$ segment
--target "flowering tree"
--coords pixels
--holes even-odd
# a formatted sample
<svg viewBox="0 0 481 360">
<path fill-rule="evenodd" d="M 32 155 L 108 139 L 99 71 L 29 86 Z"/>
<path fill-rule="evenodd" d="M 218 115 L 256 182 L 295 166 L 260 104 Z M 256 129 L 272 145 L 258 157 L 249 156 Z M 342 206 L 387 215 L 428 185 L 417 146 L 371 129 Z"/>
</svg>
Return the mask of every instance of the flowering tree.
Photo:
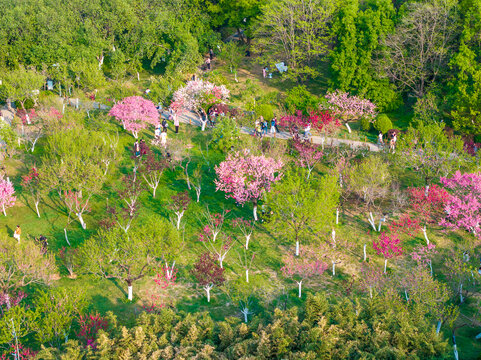
<svg viewBox="0 0 481 360">
<path fill-rule="evenodd" d="M 323 154 L 319 145 L 316 145 L 309 142 L 305 141 L 294 140 L 293 145 L 299 155 L 296 159 L 297 164 L 302 167 L 306 167 L 308 170 L 307 175 L 307 179 L 309 179 L 312 171 L 314 167 L 322 158 Z"/>
<path fill-rule="evenodd" d="M 42 195 L 42 191 L 40 183 L 40 179 L 39 175 L 35 166 L 34 165 L 26 176 L 22 176 L 22 187 L 29 192 L 34 202 L 37 215 L 40 219 L 40 215 L 38 206 Z"/>
<path fill-rule="evenodd" d="M 157 156 L 149 149 L 146 158 L 140 171 L 146 183 L 153 191 L 153 197 L 155 198 L 157 188 L 160 182 L 164 169 L 167 167 L 166 160 Z"/>
<path fill-rule="evenodd" d="M 213 105 L 223 103 L 229 99 L 229 90 L 224 86 L 218 86 L 207 81 L 198 80 L 196 81 L 190 81 L 183 87 L 177 90 L 173 95 L 173 102 L 171 106 L 178 111 L 184 109 L 185 109 L 195 112 L 198 116 L 202 124 L 202 131 L 204 131 L 208 119 L 201 116 L 201 111 L 205 114 L 207 113 L 207 109 Z"/>
<path fill-rule="evenodd" d="M 263 194 L 270 190 L 271 184 L 279 180 L 283 176 L 279 172 L 283 165 L 282 161 L 262 156 L 249 155 L 248 150 L 228 155 L 227 159 L 214 168 L 219 179 L 215 181 L 216 187 L 216 191 L 220 190 L 226 192 L 226 198 L 233 198 L 239 203 L 243 205 L 247 202 L 252 202 L 254 206 L 253 209 L 254 218 L 257 222 L 257 203 Z"/>
<path fill-rule="evenodd" d="M 441 182 L 446 188 L 450 190 L 451 194 L 445 206 L 446 217 L 440 221 L 440 225 L 453 229 L 459 229 L 461 228 L 473 233 L 477 237 L 481 236 L 480 230 L 481 218 L 481 174 L 471 173 L 462 174 L 458 171 L 450 178 L 441 178 Z"/>
<path fill-rule="evenodd" d="M 410 206 L 417 215 L 423 226 L 422 230 L 427 243 L 429 246 L 429 239 L 427 235 L 426 228 L 427 224 L 436 224 L 443 215 L 445 206 L 446 206 L 449 200 L 449 193 L 444 189 L 435 184 L 427 188 L 409 188 L 408 191 L 410 203 Z"/>
<path fill-rule="evenodd" d="M 112 116 L 122 123 L 124 129 L 132 132 L 134 138 L 138 138 L 138 132 L 146 128 L 148 124 L 155 125 L 159 124 L 159 114 L 153 102 L 145 99 L 139 96 L 130 96 L 132 97 L 127 97 L 113 106 L 109 112 L 109 116 Z"/>
<path fill-rule="evenodd" d="M 377 267 L 374 263 L 370 263 L 364 262 L 362 264 L 360 277 L 359 282 L 361 287 L 364 291 L 368 290 L 369 292 L 370 298 L 373 298 L 373 289 L 378 291 L 383 288 L 386 281 L 386 278 L 383 273 L 382 268 Z"/>
<path fill-rule="evenodd" d="M 244 236 L 246 241 L 245 242 L 245 249 L 248 249 L 249 244 L 254 228 L 254 223 L 250 220 L 246 220 L 241 217 L 233 220 L 232 225 L 240 230 Z"/>
<path fill-rule="evenodd" d="M 180 229 L 180 222 L 183 216 L 191 201 L 190 197 L 187 191 L 184 191 L 172 196 L 171 195 L 172 202 L 170 205 L 171 210 L 173 210 L 177 217 L 176 226 L 177 229 Z"/>
<path fill-rule="evenodd" d="M 325 97 L 327 98 L 329 105 L 329 110 L 339 119 L 345 124 L 350 134 L 352 130 L 347 122 L 352 121 L 362 118 L 367 118 L 373 121 L 376 115 L 376 105 L 370 101 L 356 96 L 350 96 L 349 93 L 338 90 L 332 93 L 327 93 Z"/>
<path fill-rule="evenodd" d="M 227 255 L 232 248 L 234 244 L 230 236 L 223 235 L 218 237 L 219 241 L 216 242 L 212 231 L 209 226 L 205 226 L 202 230 L 198 237 L 198 239 L 211 254 L 216 257 L 219 262 L 220 267 L 223 268 L 223 263 Z"/>
<path fill-rule="evenodd" d="M 6 211 L 7 208 L 15 206 L 14 205 L 16 200 L 16 196 L 13 195 L 15 192 L 12 182 L 8 179 L 0 178 L 0 205 L 2 209 L 4 216 L 7 216 Z"/>
<path fill-rule="evenodd" d="M 341 125 L 338 119 L 334 117 L 327 111 L 311 111 L 308 115 L 304 115 L 302 111 L 298 110 L 292 115 L 286 115 L 280 118 L 279 125 L 280 125 L 289 129 L 289 131 L 294 138 L 297 138 L 298 136 L 299 129 L 304 128 L 309 125 L 314 129 L 321 133 L 329 134 L 335 132 L 339 127 Z"/>
<path fill-rule="evenodd" d="M 428 243 L 428 245 L 426 246 L 418 246 L 411 254 L 412 259 L 416 262 L 418 266 L 423 267 L 429 266 L 431 276 L 433 275 L 432 262 L 432 256 L 438 252 L 435 249 L 436 245 Z"/>
<path fill-rule="evenodd" d="M 193 273 L 197 281 L 203 288 L 206 292 L 207 296 L 207 301 L 210 302 L 210 292 L 212 288 L 216 285 L 221 285 L 225 281 L 224 274 L 224 269 L 222 268 L 215 262 L 210 253 L 203 253 L 194 265 Z"/>
<path fill-rule="evenodd" d="M 303 281 L 309 278 L 322 275 L 327 269 L 328 265 L 318 259 L 316 252 L 312 247 L 301 246 L 300 251 L 300 256 L 295 256 L 289 253 L 284 259 L 284 265 L 281 269 L 284 276 L 291 278 L 298 284 L 298 295 L 300 299 L 302 295 L 302 285 Z"/>
<path fill-rule="evenodd" d="M 223 226 L 226 219 L 226 215 L 231 211 L 229 210 L 225 210 L 221 213 L 217 213 L 211 214 L 208 208 L 207 208 L 205 212 L 203 214 L 204 221 L 206 222 L 206 226 L 203 228 L 209 230 L 212 235 L 213 241 L 214 243 Z"/>
<path fill-rule="evenodd" d="M 94 351 L 96 348 L 96 340 L 99 330 L 107 330 L 108 326 L 108 320 L 97 313 L 84 316 L 81 314 L 78 321 L 80 329 L 77 333 L 77 336 L 82 342 L 86 347 L 91 347 Z"/>
<path fill-rule="evenodd" d="M 402 255 L 403 251 L 402 247 L 400 245 L 400 240 L 397 233 L 393 233 L 389 235 L 383 232 L 379 236 L 378 240 L 373 242 L 373 247 L 376 251 L 378 255 L 383 255 L 385 260 L 384 265 L 384 273 L 386 273 L 387 267 L 387 263 L 388 259 L 398 256 Z"/>
</svg>

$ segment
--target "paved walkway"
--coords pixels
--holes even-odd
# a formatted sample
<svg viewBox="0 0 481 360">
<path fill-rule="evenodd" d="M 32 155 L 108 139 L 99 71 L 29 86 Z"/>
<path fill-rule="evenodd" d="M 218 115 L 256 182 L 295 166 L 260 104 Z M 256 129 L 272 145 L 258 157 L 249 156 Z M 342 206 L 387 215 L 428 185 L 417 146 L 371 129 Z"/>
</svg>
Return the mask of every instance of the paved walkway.
<svg viewBox="0 0 481 360">
<path fill-rule="evenodd" d="M 366 142 L 351 140 L 328 137 L 317 136 L 315 135 L 311 137 L 313 143 L 318 144 L 322 144 L 324 139 L 324 146 L 338 146 L 344 144 L 354 148 L 368 147 L 370 151 L 376 152 L 382 150 L 379 146 L 375 144 Z M 202 124 L 198 117 L 195 113 L 190 112 L 182 114 L 179 118 L 179 121 L 183 123 L 198 126 L 200 127 Z M 282 132 L 275 134 L 276 138 L 285 139 L 291 138 L 290 133 L 286 132 Z M 254 135 L 254 129 L 247 127 L 241 127 L 241 132 L 247 134 Z M 168 119 L 168 112 L 162 112 L 162 117 Z M 267 137 L 273 137 L 274 135 L 268 133 Z"/>
</svg>

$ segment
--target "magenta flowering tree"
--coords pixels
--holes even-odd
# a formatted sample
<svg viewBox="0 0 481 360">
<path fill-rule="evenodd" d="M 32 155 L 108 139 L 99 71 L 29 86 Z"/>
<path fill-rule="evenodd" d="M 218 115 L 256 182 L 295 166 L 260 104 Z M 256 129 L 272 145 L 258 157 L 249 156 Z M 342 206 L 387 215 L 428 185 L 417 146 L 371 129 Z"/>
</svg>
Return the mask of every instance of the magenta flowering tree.
<svg viewBox="0 0 481 360">
<path fill-rule="evenodd" d="M 361 118 L 366 118 L 373 122 L 376 115 L 376 105 L 369 100 L 354 96 L 349 95 L 349 93 L 336 90 L 335 92 L 325 94 L 329 104 L 329 109 L 333 115 L 345 124 L 350 134 L 352 132 L 348 122 L 360 119 Z"/>
<path fill-rule="evenodd" d="M 248 202 L 252 202 L 254 219 L 257 221 L 257 202 L 265 192 L 269 191 L 273 183 L 279 180 L 283 176 L 280 172 L 283 165 L 282 161 L 263 156 L 258 156 L 250 155 L 248 151 L 244 150 L 243 152 L 238 152 L 228 155 L 227 159 L 214 168 L 219 180 L 215 180 L 216 191 L 220 190 L 226 192 L 226 198 L 232 198 L 242 205 Z"/>
<path fill-rule="evenodd" d="M 378 240 L 373 242 L 373 247 L 376 251 L 378 255 L 383 255 L 385 260 L 384 265 L 384 273 L 386 273 L 387 267 L 387 263 L 388 259 L 398 256 L 402 255 L 403 250 L 400 244 L 400 240 L 397 233 L 393 233 L 388 235 L 386 232 L 382 232 L 379 236 Z"/>
<path fill-rule="evenodd" d="M 429 242 L 427 246 L 420 246 L 418 247 L 410 254 L 412 259 L 416 262 L 418 266 L 423 267 L 429 266 L 431 276 L 433 275 L 432 262 L 432 256 L 438 252 L 435 250 L 436 246 Z"/>
<path fill-rule="evenodd" d="M 138 133 L 144 129 L 150 124 L 156 126 L 159 122 L 159 114 L 153 102 L 138 96 L 130 96 L 132 97 L 127 97 L 113 106 L 109 112 L 109 116 L 115 117 L 122 125 L 125 130 L 132 132 L 134 138 L 138 138 Z"/>
<path fill-rule="evenodd" d="M 313 248 L 305 246 L 300 246 L 300 256 L 296 256 L 292 254 L 288 254 L 284 259 L 284 265 L 281 269 L 284 276 L 293 279 L 298 285 L 298 297 L 302 298 L 302 285 L 303 281 L 309 278 L 322 275 L 328 269 L 328 264 L 321 261 L 317 255 L 317 253 Z"/>
<path fill-rule="evenodd" d="M 374 263 L 370 263 L 364 262 L 361 267 L 361 272 L 360 276 L 359 283 L 363 291 L 369 291 L 370 298 L 373 298 L 373 290 L 380 291 L 383 287 L 387 279 L 386 276 L 384 276 L 382 268 L 378 267 Z"/>
<path fill-rule="evenodd" d="M 451 229 L 464 229 L 472 233 L 479 238 L 481 236 L 480 232 L 481 216 L 481 174 L 471 173 L 462 174 L 458 171 L 450 178 L 441 178 L 441 183 L 449 190 L 451 194 L 444 209 L 446 214 L 445 218 L 441 220 L 440 225 L 444 226 Z"/>
<path fill-rule="evenodd" d="M 213 105 L 226 102 L 229 97 L 229 91 L 224 85 L 218 86 L 207 81 L 198 80 L 196 81 L 190 81 L 183 87 L 177 90 L 173 95 L 173 100 L 171 107 L 178 112 L 184 109 L 192 111 L 197 114 L 202 125 L 202 130 L 204 132 L 207 121 L 207 117 L 202 117 L 201 112 L 207 115 L 207 110 Z"/>
<path fill-rule="evenodd" d="M 0 205 L 2 209 L 3 214 L 7 217 L 6 210 L 7 208 L 15 206 L 14 205 L 16 200 L 16 196 L 14 196 L 15 190 L 11 181 L 7 178 L 8 179 L 2 178 L 0 178 Z"/>
</svg>

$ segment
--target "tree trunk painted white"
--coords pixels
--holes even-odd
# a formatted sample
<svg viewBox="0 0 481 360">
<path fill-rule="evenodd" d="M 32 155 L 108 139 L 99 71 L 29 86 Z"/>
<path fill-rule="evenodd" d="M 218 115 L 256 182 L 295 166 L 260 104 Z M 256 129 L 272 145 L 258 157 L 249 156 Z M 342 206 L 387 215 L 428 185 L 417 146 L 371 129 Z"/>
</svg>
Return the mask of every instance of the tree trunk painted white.
<svg viewBox="0 0 481 360">
<path fill-rule="evenodd" d="M 341 189 L 343 186 L 343 179 L 342 174 L 339 174 L 339 182 Z"/>
<path fill-rule="evenodd" d="M 366 249 L 367 245 L 368 244 L 364 244 L 363 248 L 363 252 L 364 258 L 363 256 L 363 261 L 366 261 L 367 257 Z"/>
<path fill-rule="evenodd" d="M 373 212 L 369 212 L 368 216 L 368 220 L 372 227 L 374 231 L 377 231 L 374 219 L 372 213 Z"/>
<path fill-rule="evenodd" d="M 200 200 L 201 188 L 199 185 L 199 187 L 195 187 L 196 194 L 197 198 L 197 204 Z"/>
<path fill-rule="evenodd" d="M 333 229 L 331 233 L 331 235 L 333 242 L 335 248 L 336 245 L 336 231 Z"/>
<path fill-rule="evenodd" d="M 345 124 L 348 130 L 349 134 L 351 134 L 351 132 L 352 132 L 350 127 L 348 123 Z"/>
<path fill-rule="evenodd" d="M 173 274 L 175 266 L 175 260 L 174 260 L 171 267 L 170 268 L 167 261 L 165 262 L 166 270 L 166 277 L 168 280 L 172 280 L 173 276 Z"/>
<path fill-rule="evenodd" d="M 387 268 L 387 259 L 385 259 L 384 266 L 384 274 L 386 274 Z"/>
<path fill-rule="evenodd" d="M 183 218 L 184 211 L 180 211 L 182 212 L 176 212 L 177 216 L 177 226 L 176 224 L 178 231 L 180 228 L 180 223 L 182 216 Z"/>
<path fill-rule="evenodd" d="M 385 219 L 384 217 L 380 219 L 378 229 L 377 231 L 380 232 L 381 230 L 382 223 L 386 220 Z"/>
<path fill-rule="evenodd" d="M 430 273 L 432 277 L 433 275 L 433 273 L 432 262 L 433 261 L 429 260 Z"/>
<path fill-rule="evenodd" d="M 427 243 L 428 246 L 430 243 L 429 239 L 428 238 L 426 230 L 426 226 L 423 226 L 422 230 L 423 232 L 424 237 Z"/>
<path fill-rule="evenodd" d="M 153 192 L 153 198 L 157 197 L 156 196 L 156 190 L 158 186 L 159 183 L 158 182 L 153 185 L 155 186 L 152 186 Z"/>
<path fill-rule="evenodd" d="M 82 227 L 85 231 L 86 228 L 86 224 L 85 221 L 84 221 L 81 213 L 78 213 L 77 216 L 80 222 Z"/>
<path fill-rule="evenodd" d="M 136 72 L 137 76 L 137 80 L 140 81 L 140 75 L 138 71 Z"/>
<path fill-rule="evenodd" d="M 459 360 L 459 357 L 457 349 L 457 345 L 455 344 L 454 343 L 453 348 L 455 360 Z"/>
<path fill-rule="evenodd" d="M 299 242 L 297 239 L 296 244 L 296 250 L 295 255 L 298 256 L 299 256 L 299 246 L 300 248 L 299 243 Z"/>
<path fill-rule="evenodd" d="M 218 235 L 220 231 L 212 231 L 213 241 L 214 242 L 216 241 L 217 235 Z"/>
<path fill-rule="evenodd" d="M 39 211 L 38 204 L 39 206 L 39 201 L 35 201 L 35 204 L 36 212 L 39 218 L 41 217 Z"/>
<path fill-rule="evenodd" d="M 247 251 L 248 249 L 249 242 L 250 240 L 251 234 L 247 234 L 246 236 L 245 234 L 246 240 L 246 244 L 245 246 Z"/>
<path fill-rule="evenodd" d="M 475 339 L 479 340 L 480 338 L 481 340 L 481 333 L 477 334 L 479 335 L 476 335 Z"/>
<path fill-rule="evenodd" d="M 407 292 L 408 291 L 404 290 L 406 301 L 409 301 L 409 297 Z"/>
<path fill-rule="evenodd" d="M 255 204 L 253 208 L 253 212 L 254 220 L 257 221 L 258 221 L 257 210 L 257 204 Z"/>
<path fill-rule="evenodd" d="M 4 216 L 7 216 L 5 206 L 6 205 L 2 204 L 2 208 Z"/>
<path fill-rule="evenodd" d="M 188 172 L 188 165 L 186 165 L 185 170 L 186 180 L 188 189 L 191 190 L 190 178 Z"/>
<path fill-rule="evenodd" d="M 205 131 L 205 126 L 206 128 L 207 121 L 205 121 L 201 120 L 201 131 Z"/>
<path fill-rule="evenodd" d="M 66 241 L 70 247 L 70 245 L 71 245 L 68 239 L 67 231 L 65 227 L 64 230 L 64 232 Z"/>
<path fill-rule="evenodd" d="M 138 132 L 136 131 L 132 131 L 132 134 L 135 139 L 138 139 Z"/>
<path fill-rule="evenodd" d="M 337 208 L 336 211 L 336 226 L 339 222 L 339 208 Z"/>
<path fill-rule="evenodd" d="M 245 309 L 241 310 L 242 314 L 243 312 L 244 318 L 245 323 L 248 323 L 248 314 L 250 313 L 248 309 L 249 308 L 243 308 Z"/>
<path fill-rule="evenodd" d="M 207 297 L 207 301 L 210 302 L 210 290 L 212 289 L 213 285 L 209 284 L 210 285 L 206 285 L 205 284 L 204 289 L 206 292 Z"/>
<path fill-rule="evenodd" d="M 65 110 L 65 102 L 62 107 L 62 114 L 64 114 Z"/>
<path fill-rule="evenodd" d="M 373 296 L 372 290 L 372 287 L 370 286 L 369 285 L 370 296 L 371 300 Z"/>
<path fill-rule="evenodd" d="M 40 137 L 36 137 L 32 143 L 31 152 L 33 153 L 35 149 L 35 146 L 39 138 Z"/>
<path fill-rule="evenodd" d="M 90 118 L 90 111 L 88 108 L 87 111 L 88 118 Z"/>
<path fill-rule="evenodd" d="M 246 275 L 246 282 L 249 283 L 249 269 L 246 269 L 245 273 Z"/>
<path fill-rule="evenodd" d="M 302 280 L 298 282 L 297 281 L 298 287 L 298 297 L 301 298 L 302 296 Z"/>
<path fill-rule="evenodd" d="M 131 301 L 133 300 L 133 289 L 132 285 L 129 285 L 128 288 L 128 300 Z"/>
<path fill-rule="evenodd" d="M 332 261 L 332 276 L 335 276 L 335 268 L 336 262 L 334 261 Z"/>
<path fill-rule="evenodd" d="M 460 297 L 460 302 L 463 303 L 464 301 L 464 296 L 463 298 L 462 292 L 463 284 L 461 284 L 460 287 L 459 295 Z"/>
<path fill-rule="evenodd" d="M 76 101 L 76 108 L 78 111 L 79 107 L 79 98 L 77 98 Z"/>
<path fill-rule="evenodd" d="M 441 329 L 442 322 L 440 321 L 438 321 L 436 330 L 436 334 L 439 334 Z"/>
</svg>

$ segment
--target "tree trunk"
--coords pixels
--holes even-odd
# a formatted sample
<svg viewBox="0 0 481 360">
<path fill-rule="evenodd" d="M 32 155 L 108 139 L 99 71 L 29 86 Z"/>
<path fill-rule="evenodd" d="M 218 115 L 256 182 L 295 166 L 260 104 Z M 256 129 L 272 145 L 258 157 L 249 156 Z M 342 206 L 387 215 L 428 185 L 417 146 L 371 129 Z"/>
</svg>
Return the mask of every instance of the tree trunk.
<svg viewBox="0 0 481 360">
<path fill-rule="evenodd" d="M 300 241 L 296 240 L 296 250 L 295 255 L 298 256 L 299 256 L 299 242 Z"/>
<path fill-rule="evenodd" d="M 424 235 L 426 242 L 427 240 L 427 245 L 431 244 L 430 243 L 430 242 L 428 238 L 426 230 L 426 226 L 423 226 L 422 231 L 423 231 L 423 235 Z"/>
<path fill-rule="evenodd" d="M 41 217 L 39 211 L 38 207 L 39 203 L 39 201 L 35 201 L 35 206 L 37 214 L 39 218 Z"/>
<path fill-rule="evenodd" d="M 370 285 L 369 288 L 370 296 L 371 300 L 373 296 L 372 290 L 372 288 Z"/>
<path fill-rule="evenodd" d="M 35 149 L 36 142 L 38 141 L 39 137 L 36 137 L 32 143 L 31 152 L 33 153 Z"/>
<path fill-rule="evenodd" d="M 336 231 L 333 229 L 331 233 L 332 238 L 333 242 L 334 246 L 333 244 L 334 248 L 336 245 Z"/>
<path fill-rule="evenodd" d="M 382 224 L 385 220 L 384 217 L 379 220 L 378 232 L 380 232 Z"/>
<path fill-rule="evenodd" d="M 367 244 L 364 244 L 363 249 L 363 254 L 364 256 L 363 261 L 366 261 L 367 257 L 366 250 Z"/>
<path fill-rule="evenodd" d="M 431 276 L 433 276 L 433 273 L 432 262 L 433 261 L 429 260 L 430 272 Z"/>
<path fill-rule="evenodd" d="M 6 212 L 5 205 L 2 204 L 2 208 L 4 216 L 7 216 Z"/>
<path fill-rule="evenodd" d="M 298 297 L 301 298 L 302 296 L 302 280 L 296 283 L 298 283 Z"/>
<path fill-rule="evenodd" d="M 387 268 L 387 263 L 388 259 L 385 259 L 384 266 L 384 274 L 386 274 Z"/>
<path fill-rule="evenodd" d="M 441 329 L 442 323 L 441 321 L 438 321 L 436 330 L 436 334 L 439 334 Z"/>
<path fill-rule="evenodd" d="M 336 226 L 339 222 L 339 208 L 337 208 L 336 211 Z"/>
<path fill-rule="evenodd" d="M 345 124 L 348 130 L 348 133 L 351 134 L 351 132 L 352 132 L 350 127 L 348 123 Z"/>
<path fill-rule="evenodd" d="M 246 239 L 246 243 L 245 247 L 246 245 L 246 250 L 248 250 L 249 241 L 250 241 L 251 234 L 247 234 L 249 235 L 245 235 Z"/>
<path fill-rule="evenodd" d="M 196 187 L 195 190 L 196 190 L 197 202 L 197 204 L 200 200 L 201 189 L 200 187 Z"/>
<path fill-rule="evenodd" d="M 208 285 L 210 286 L 205 286 L 204 288 L 206 292 L 207 297 L 207 301 L 210 302 L 210 291 L 212 287 L 213 286 Z"/>
<path fill-rule="evenodd" d="M 131 301 L 133 300 L 133 289 L 132 284 L 131 282 L 127 282 L 128 286 L 128 300 Z"/>
<path fill-rule="evenodd" d="M 464 302 L 464 298 L 462 294 L 463 283 L 462 285 L 461 283 L 460 288 L 459 294 L 460 298 L 460 303 L 463 303 Z"/>
<path fill-rule="evenodd" d="M 201 120 L 200 119 L 201 123 L 201 131 L 205 131 L 205 127 L 207 123 L 207 121 Z"/>
<path fill-rule="evenodd" d="M 246 282 L 249 283 L 249 269 L 246 269 L 245 273 L 246 275 Z"/>
<path fill-rule="evenodd" d="M 178 212 L 176 213 L 178 217 L 177 220 L 177 228 L 179 231 L 180 227 L 180 223 L 182 216 L 183 218 L 184 211 L 180 211 L 182 212 Z"/>
<path fill-rule="evenodd" d="M 136 72 L 137 74 L 137 80 L 140 81 L 140 75 L 138 71 Z"/>
<path fill-rule="evenodd" d="M 374 231 L 377 231 L 374 220 L 372 213 L 373 212 L 369 212 L 368 216 L 368 220 L 372 227 Z"/>
<path fill-rule="evenodd" d="M 406 301 L 409 301 L 409 298 L 406 290 L 404 290 Z"/>
<path fill-rule="evenodd" d="M 431 186 L 427 185 L 425 187 L 425 196 L 427 197 L 429 193 L 429 189 L 430 187 Z"/>
<path fill-rule="evenodd" d="M 86 228 L 86 223 L 84 221 L 81 213 L 78 213 L 77 216 L 80 222 L 83 229 L 85 230 Z"/>
<path fill-rule="evenodd" d="M 332 276 L 335 276 L 335 268 L 336 262 L 334 261 L 332 261 Z"/>
<path fill-rule="evenodd" d="M 153 198 L 157 197 L 156 196 L 156 190 L 158 186 L 158 183 L 152 187 L 153 189 Z"/>
<path fill-rule="evenodd" d="M 245 324 L 246 323 L 248 323 L 248 316 L 249 312 L 248 308 L 244 308 L 241 312 L 243 313 L 244 317 Z"/>
<path fill-rule="evenodd" d="M 188 164 L 187 162 L 185 169 L 186 180 L 188 189 L 191 190 L 190 177 L 189 179 L 188 168 Z"/>
<path fill-rule="evenodd" d="M 254 220 L 257 221 L 258 221 L 257 210 L 257 204 L 255 203 L 253 208 L 253 212 Z"/>
<path fill-rule="evenodd" d="M 70 242 L 69 242 L 66 228 L 64 228 L 64 232 L 66 241 L 67 242 L 69 246 L 71 246 Z"/>
</svg>

